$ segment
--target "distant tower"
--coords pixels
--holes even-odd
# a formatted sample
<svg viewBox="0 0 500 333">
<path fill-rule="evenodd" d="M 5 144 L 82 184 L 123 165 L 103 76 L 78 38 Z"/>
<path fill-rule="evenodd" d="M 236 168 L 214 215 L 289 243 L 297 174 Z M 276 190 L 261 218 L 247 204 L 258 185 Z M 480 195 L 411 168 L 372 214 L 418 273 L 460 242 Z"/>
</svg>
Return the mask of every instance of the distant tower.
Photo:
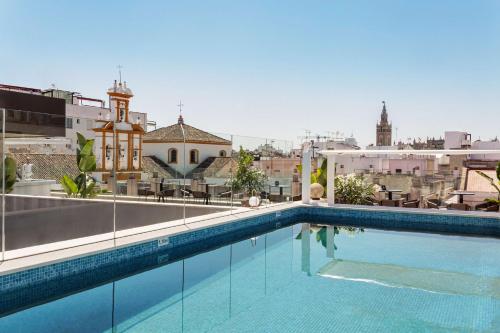
<svg viewBox="0 0 500 333">
<path fill-rule="evenodd" d="M 392 125 L 388 121 L 388 114 L 387 114 L 385 101 L 383 101 L 383 110 L 382 108 L 381 118 L 379 123 L 377 123 L 376 130 L 376 146 L 392 146 Z"/>
</svg>

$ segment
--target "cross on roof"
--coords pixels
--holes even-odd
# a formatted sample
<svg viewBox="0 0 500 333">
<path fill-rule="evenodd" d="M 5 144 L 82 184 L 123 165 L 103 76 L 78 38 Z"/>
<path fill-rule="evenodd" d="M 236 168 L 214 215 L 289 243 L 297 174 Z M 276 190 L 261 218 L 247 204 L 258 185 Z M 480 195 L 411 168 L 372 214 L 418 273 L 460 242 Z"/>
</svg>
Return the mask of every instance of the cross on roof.
<svg viewBox="0 0 500 333">
<path fill-rule="evenodd" d="M 184 105 L 180 99 L 180 101 L 178 105 L 177 105 L 179 108 L 179 113 L 181 116 L 182 112 L 182 108 Z"/>
<path fill-rule="evenodd" d="M 122 71 L 121 71 L 123 67 L 122 65 L 118 65 L 117 67 L 119 72 L 119 81 L 121 84 L 122 80 Z"/>
</svg>

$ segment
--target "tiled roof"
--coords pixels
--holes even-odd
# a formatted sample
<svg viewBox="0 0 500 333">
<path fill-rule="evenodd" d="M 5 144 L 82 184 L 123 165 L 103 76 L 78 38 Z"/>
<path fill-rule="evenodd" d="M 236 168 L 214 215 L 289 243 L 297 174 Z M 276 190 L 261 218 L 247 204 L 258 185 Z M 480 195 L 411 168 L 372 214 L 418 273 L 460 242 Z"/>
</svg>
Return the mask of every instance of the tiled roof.
<svg viewBox="0 0 500 333">
<path fill-rule="evenodd" d="M 65 174 L 72 178 L 76 177 L 79 173 L 76 160 L 76 155 L 64 154 L 43 154 L 11 153 L 8 155 L 15 160 L 18 169 L 29 160 L 32 165 L 33 179 L 49 179 L 59 181 Z"/>
<path fill-rule="evenodd" d="M 157 129 L 149 132 L 145 134 L 143 138 L 145 142 L 183 142 L 184 140 L 180 123 Z M 186 138 L 186 142 L 193 143 L 205 143 L 212 144 L 231 145 L 231 141 L 222 138 L 191 126 L 184 123 L 184 131 Z"/>
<path fill-rule="evenodd" d="M 230 157 L 209 157 L 204 161 L 197 167 L 186 175 L 186 178 L 205 178 L 209 177 L 218 178 L 230 178 L 231 172 L 235 172 L 237 168 L 237 162 L 234 158 Z"/>
<path fill-rule="evenodd" d="M 152 174 L 157 171 L 159 178 L 170 179 L 179 179 L 184 177 L 181 173 L 177 172 L 171 167 L 164 163 L 160 160 L 154 156 L 142 156 L 142 168 L 144 173 Z"/>
</svg>

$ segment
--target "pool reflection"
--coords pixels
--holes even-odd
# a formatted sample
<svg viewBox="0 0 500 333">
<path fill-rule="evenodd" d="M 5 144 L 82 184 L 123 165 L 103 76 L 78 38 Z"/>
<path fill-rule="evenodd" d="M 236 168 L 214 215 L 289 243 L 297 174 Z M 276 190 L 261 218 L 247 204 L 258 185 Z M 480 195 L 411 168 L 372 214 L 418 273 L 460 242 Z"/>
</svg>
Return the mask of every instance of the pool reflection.
<svg viewBox="0 0 500 333">
<path fill-rule="evenodd" d="M 294 261 L 293 241 L 300 230 L 300 224 L 271 232 L 203 253 L 91 289 L 5 316 L 0 319 L 0 332 L 57 332 L 61 331 L 84 332 L 143 332 L 148 331 L 193 332 L 205 331 L 215 327 L 233 316 L 254 306 L 265 296 L 285 287 L 288 281 L 292 280 Z"/>
</svg>

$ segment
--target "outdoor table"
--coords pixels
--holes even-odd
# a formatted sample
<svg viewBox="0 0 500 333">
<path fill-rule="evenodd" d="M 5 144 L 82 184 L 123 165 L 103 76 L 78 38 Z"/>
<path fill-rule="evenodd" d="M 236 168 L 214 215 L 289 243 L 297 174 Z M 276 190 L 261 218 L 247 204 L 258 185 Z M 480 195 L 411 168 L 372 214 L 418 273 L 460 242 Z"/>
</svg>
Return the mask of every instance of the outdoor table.
<svg viewBox="0 0 500 333">
<path fill-rule="evenodd" d="M 379 192 L 387 192 L 388 194 L 388 200 L 393 200 L 393 193 L 398 193 L 402 192 L 402 190 L 394 189 L 388 189 L 384 190 L 380 190 Z"/>
<path fill-rule="evenodd" d="M 465 195 L 472 195 L 476 194 L 472 192 L 460 191 L 455 191 L 449 194 L 454 195 L 458 195 L 459 197 L 459 203 L 463 203 L 463 199 Z"/>
<path fill-rule="evenodd" d="M 209 191 L 209 187 L 213 187 L 217 186 L 216 184 L 208 183 L 200 183 L 197 185 L 205 185 L 205 190 L 206 196 L 204 200 L 204 204 L 207 205 L 209 204 L 210 195 Z"/>
<path fill-rule="evenodd" d="M 283 189 L 286 188 L 291 187 L 288 185 L 269 185 L 269 194 L 271 194 L 271 188 L 276 187 L 280 188 L 279 189 L 279 192 L 280 196 L 283 196 Z"/>
</svg>

